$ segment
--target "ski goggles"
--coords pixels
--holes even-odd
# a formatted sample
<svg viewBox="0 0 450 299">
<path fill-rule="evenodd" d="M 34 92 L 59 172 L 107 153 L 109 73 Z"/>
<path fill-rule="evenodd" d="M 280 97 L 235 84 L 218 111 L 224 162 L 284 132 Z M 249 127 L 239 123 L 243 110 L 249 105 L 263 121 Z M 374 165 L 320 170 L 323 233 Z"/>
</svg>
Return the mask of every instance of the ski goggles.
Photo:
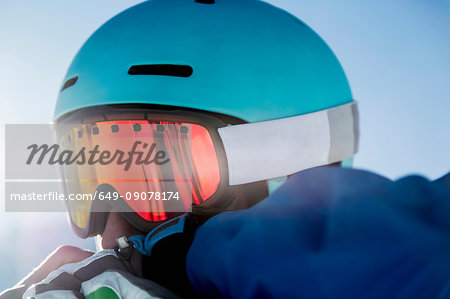
<svg viewBox="0 0 450 299">
<path fill-rule="evenodd" d="M 61 170 L 66 194 L 90 195 L 92 200 L 79 199 L 67 202 L 71 222 L 78 234 L 85 237 L 95 224 L 91 213 L 96 212 L 106 215 L 113 208 L 140 230 L 148 230 L 150 223 L 165 221 L 196 208 L 221 209 L 226 205 L 227 194 L 234 192 L 234 186 L 289 175 L 305 169 L 337 162 L 352 157 L 357 150 L 358 139 L 357 104 L 353 102 L 341 106 L 304 115 L 281 119 L 254 123 L 240 123 L 228 121 L 211 114 L 178 109 L 172 110 L 149 109 L 144 105 L 115 105 L 81 109 L 58 121 L 57 130 L 59 144 L 71 157 Z"/>
</svg>

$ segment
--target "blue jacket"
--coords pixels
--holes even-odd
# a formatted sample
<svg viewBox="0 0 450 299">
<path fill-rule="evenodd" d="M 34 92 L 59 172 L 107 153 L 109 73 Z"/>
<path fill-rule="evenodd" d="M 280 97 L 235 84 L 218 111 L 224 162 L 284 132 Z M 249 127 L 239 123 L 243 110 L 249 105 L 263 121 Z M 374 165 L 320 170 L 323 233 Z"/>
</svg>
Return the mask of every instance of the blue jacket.
<svg viewBox="0 0 450 299">
<path fill-rule="evenodd" d="M 194 289 L 201 295 L 214 297 L 255 298 L 266 297 L 289 298 L 450 298 L 450 174 L 436 181 L 431 181 L 419 176 L 409 176 L 395 182 L 370 172 L 334 167 L 322 167 L 304 171 L 293 176 L 272 195 L 250 209 L 223 213 L 211 219 L 199 228 L 187 257 L 187 272 Z"/>
</svg>

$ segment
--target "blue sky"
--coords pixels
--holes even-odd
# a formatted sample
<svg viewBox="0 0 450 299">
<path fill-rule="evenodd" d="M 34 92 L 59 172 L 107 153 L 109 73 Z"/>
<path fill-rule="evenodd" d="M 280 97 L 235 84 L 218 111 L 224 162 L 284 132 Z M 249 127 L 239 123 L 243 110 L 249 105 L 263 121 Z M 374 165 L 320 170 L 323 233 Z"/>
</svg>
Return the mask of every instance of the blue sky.
<svg viewBox="0 0 450 299">
<path fill-rule="evenodd" d="M 448 172 L 450 164 L 450 123 L 448 115 L 450 108 L 450 2 L 442 0 L 387 0 L 371 1 L 349 0 L 336 1 L 326 0 L 305 1 L 293 0 L 281 0 L 269 2 L 294 14 L 318 32 L 334 51 L 341 62 L 349 79 L 355 99 L 359 101 L 361 118 L 361 137 L 360 152 L 355 160 L 355 166 L 377 172 L 394 179 L 408 174 L 415 173 L 434 179 Z M 82 0 L 76 1 L 63 1 L 53 0 L 43 1 L 20 0 L 16 1 L 0 1 L 0 96 L 1 104 L 0 115 L 2 124 L 7 123 L 49 123 L 60 84 L 73 56 L 92 32 L 108 19 L 120 11 L 141 1 Z M 83 241 L 75 238 L 69 228 L 63 214 L 6 214 L 0 211 L 0 241 L 10 247 L 0 249 L 0 263 L 7 266 L 0 269 L 0 289 L 13 284 L 57 245 L 67 243 L 92 248 L 92 240 Z M 3 202 L 4 185 L 0 184 L 1 197 Z M 1 135 L 3 156 L 4 131 Z M 4 167 L 3 158 L 0 165 Z"/>
</svg>

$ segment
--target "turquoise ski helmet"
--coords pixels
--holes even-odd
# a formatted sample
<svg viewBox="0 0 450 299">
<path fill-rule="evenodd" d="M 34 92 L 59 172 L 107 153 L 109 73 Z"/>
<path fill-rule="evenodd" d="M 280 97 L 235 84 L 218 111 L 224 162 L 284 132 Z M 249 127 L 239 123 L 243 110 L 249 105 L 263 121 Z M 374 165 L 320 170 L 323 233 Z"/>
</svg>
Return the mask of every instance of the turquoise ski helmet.
<svg viewBox="0 0 450 299">
<path fill-rule="evenodd" d="M 309 113 L 352 102 L 352 97 L 348 82 L 342 68 L 334 54 L 322 39 L 310 28 L 294 16 L 265 2 L 254 0 L 150 0 L 130 8 L 114 17 L 98 29 L 81 48 L 69 68 L 57 100 L 54 119 L 82 108 L 102 105 L 132 103 L 179 106 L 230 115 L 248 122 L 264 121 Z M 192 73 L 173 75 L 133 75 L 133 65 L 171 65 L 189 67 Z"/>
<path fill-rule="evenodd" d="M 228 116 L 249 123 L 262 123 L 261 127 L 248 127 L 243 130 L 231 128 L 220 132 L 228 161 L 229 185 L 239 185 L 293 173 L 300 170 L 346 159 L 355 153 L 357 141 L 355 108 L 339 108 L 354 103 L 346 76 L 336 57 L 323 40 L 310 28 L 291 14 L 264 2 L 256 0 L 150 0 L 128 9 L 114 17 L 102 26 L 89 38 L 76 55 L 65 77 L 57 100 L 54 118 L 55 123 L 80 110 L 111 105 L 134 104 L 144 104 L 159 107 L 177 107 L 202 112 Z M 262 164 L 251 160 L 247 167 L 247 156 L 243 156 L 238 145 L 252 139 L 261 140 L 264 136 L 260 134 L 262 128 L 273 135 L 279 135 L 272 127 L 282 128 L 286 137 L 291 133 L 284 125 L 307 124 L 301 129 L 309 127 L 323 117 L 327 118 L 325 131 L 329 134 L 322 147 L 327 153 L 328 157 L 315 157 L 322 162 L 304 163 L 291 168 L 293 163 L 285 162 L 282 171 L 254 171 L 251 165 Z M 90 215 L 83 229 L 72 225 L 79 236 L 85 237 L 102 232 L 107 218 Z M 125 218 L 139 230 L 147 230 L 147 224 L 126 212 Z M 294 141 L 289 155 L 296 157 L 295 151 L 304 145 Z M 349 111 L 354 117 L 349 121 L 342 121 L 342 115 Z M 335 142 L 345 135 L 350 136 L 344 145 Z M 258 151 L 253 144 L 247 147 L 249 152 Z M 285 119 L 289 121 L 274 124 L 270 122 Z M 239 142 L 234 142 L 230 136 L 240 137 Z M 316 141 L 309 136 L 310 145 Z M 296 117 L 313 115 L 305 119 Z"/>
</svg>

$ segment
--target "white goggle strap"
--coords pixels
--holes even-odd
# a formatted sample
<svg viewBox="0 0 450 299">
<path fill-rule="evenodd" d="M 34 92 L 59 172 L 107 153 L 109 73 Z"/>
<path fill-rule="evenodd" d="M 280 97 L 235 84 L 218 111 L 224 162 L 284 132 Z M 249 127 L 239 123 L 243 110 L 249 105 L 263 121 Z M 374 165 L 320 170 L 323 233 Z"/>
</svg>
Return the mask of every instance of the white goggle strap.
<svg viewBox="0 0 450 299">
<path fill-rule="evenodd" d="M 218 130 L 223 143 L 227 159 L 230 185 L 236 185 L 286 176 L 303 170 L 344 160 L 353 156 L 358 150 L 359 133 L 358 128 L 358 111 L 356 101 L 329 109 L 303 115 L 274 120 L 223 127 Z"/>
</svg>

